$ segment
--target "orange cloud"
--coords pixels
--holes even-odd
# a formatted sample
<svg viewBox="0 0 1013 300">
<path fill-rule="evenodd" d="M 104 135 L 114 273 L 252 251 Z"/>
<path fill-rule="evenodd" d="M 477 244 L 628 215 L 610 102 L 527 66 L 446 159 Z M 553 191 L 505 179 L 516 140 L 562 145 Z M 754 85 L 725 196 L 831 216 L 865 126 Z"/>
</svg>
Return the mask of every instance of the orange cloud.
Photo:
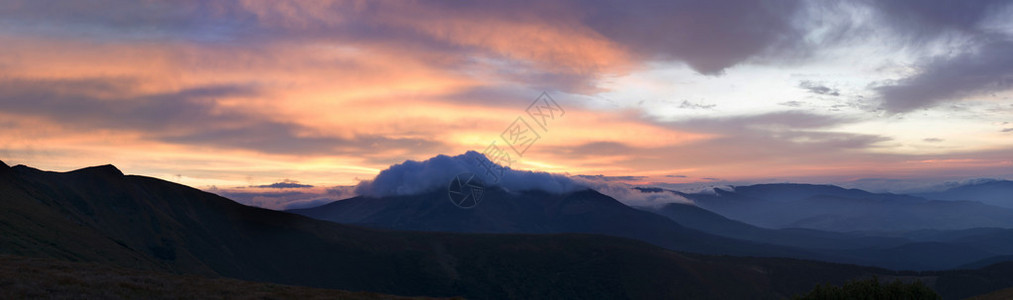
<svg viewBox="0 0 1013 300">
<path fill-rule="evenodd" d="M 226 3 L 182 3 L 182 20 L 168 14 L 125 29 L 97 21 L 59 35 L 0 29 L 0 126 L 0 156 L 12 163 L 25 163 L 47 169 L 64 170 L 92 164 L 115 163 L 128 173 L 151 175 L 192 185 L 247 185 L 289 178 L 320 186 L 353 184 L 394 162 L 485 149 L 545 89 L 565 107 L 566 116 L 554 121 L 514 167 L 566 173 L 643 176 L 641 183 L 705 178 L 740 179 L 779 177 L 905 175 L 956 170 L 1008 168 L 1010 159 L 1003 143 L 993 149 L 952 151 L 943 154 L 877 153 L 869 150 L 889 137 L 831 131 L 844 120 L 797 112 L 723 119 L 717 117 L 660 122 L 637 111 L 594 110 L 580 101 L 606 87 L 597 80 L 636 71 L 646 59 L 679 57 L 696 62 L 695 67 L 714 74 L 770 46 L 779 34 L 767 32 L 753 40 L 721 40 L 712 52 L 688 42 L 698 36 L 679 31 L 659 39 L 643 39 L 640 29 L 655 31 L 650 20 L 633 20 L 591 9 L 570 11 L 569 3 L 462 3 L 343 1 L 242 1 L 236 7 Z M 691 27 L 686 19 L 675 20 L 660 11 L 649 14 L 664 24 Z M 102 10 L 81 12 L 82 18 L 106 16 Z M 698 26 L 721 27 L 722 23 L 703 19 Z M 68 25 L 57 20 L 39 19 L 56 27 Z M 1008 136 L 995 132 L 989 139 L 998 141 Z M 714 15 L 730 13 L 715 8 Z"/>
</svg>

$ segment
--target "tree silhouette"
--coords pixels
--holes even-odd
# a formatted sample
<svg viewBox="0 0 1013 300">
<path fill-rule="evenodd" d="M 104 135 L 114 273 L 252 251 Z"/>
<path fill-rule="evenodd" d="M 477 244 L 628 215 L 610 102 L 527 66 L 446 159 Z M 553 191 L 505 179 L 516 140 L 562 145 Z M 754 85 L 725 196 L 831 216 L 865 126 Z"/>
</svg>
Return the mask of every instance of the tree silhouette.
<svg viewBox="0 0 1013 300">
<path fill-rule="evenodd" d="M 890 300 L 941 299 L 939 295 L 920 281 L 916 281 L 912 283 L 904 283 L 899 280 L 884 284 L 880 282 L 876 276 L 870 279 L 849 281 L 842 286 L 836 286 L 828 284 L 824 285 L 818 285 L 811 291 L 803 295 L 797 295 L 792 299 L 801 300 L 826 300 L 847 299 Z"/>
</svg>

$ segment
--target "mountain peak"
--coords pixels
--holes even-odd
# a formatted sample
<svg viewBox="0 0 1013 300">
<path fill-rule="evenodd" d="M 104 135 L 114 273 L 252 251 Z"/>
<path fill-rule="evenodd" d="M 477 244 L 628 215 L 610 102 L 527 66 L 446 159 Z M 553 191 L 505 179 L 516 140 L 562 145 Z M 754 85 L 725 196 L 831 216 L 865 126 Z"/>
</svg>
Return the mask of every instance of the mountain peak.
<svg viewBox="0 0 1013 300">
<path fill-rule="evenodd" d="M 110 164 L 88 167 L 69 172 L 72 173 L 97 174 L 120 177 L 125 175 L 116 167 Z"/>
<path fill-rule="evenodd" d="M 10 169 L 10 167 L 1 160 L 0 161 L 0 171 L 2 171 Z"/>
</svg>

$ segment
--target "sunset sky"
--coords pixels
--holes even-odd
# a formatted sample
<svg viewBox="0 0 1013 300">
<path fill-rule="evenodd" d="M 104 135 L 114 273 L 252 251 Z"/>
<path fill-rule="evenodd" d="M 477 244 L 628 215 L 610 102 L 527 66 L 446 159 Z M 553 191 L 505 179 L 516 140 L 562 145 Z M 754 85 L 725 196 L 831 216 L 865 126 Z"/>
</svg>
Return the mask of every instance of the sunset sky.
<svg viewBox="0 0 1013 300">
<path fill-rule="evenodd" d="M 486 149 L 545 91 L 566 112 L 548 124 L 538 139 L 511 167 L 569 174 L 616 176 L 629 183 L 746 182 L 783 181 L 842 182 L 867 178 L 955 180 L 979 177 L 1013 178 L 1013 6 L 1007 1 L 737 1 L 733 4 L 704 1 L 271 1 L 0 1 L 0 161 L 51 170 L 69 170 L 91 165 L 114 164 L 126 173 L 152 176 L 206 189 L 257 186 L 284 183 L 325 187 L 355 184 L 398 162 Z"/>
</svg>

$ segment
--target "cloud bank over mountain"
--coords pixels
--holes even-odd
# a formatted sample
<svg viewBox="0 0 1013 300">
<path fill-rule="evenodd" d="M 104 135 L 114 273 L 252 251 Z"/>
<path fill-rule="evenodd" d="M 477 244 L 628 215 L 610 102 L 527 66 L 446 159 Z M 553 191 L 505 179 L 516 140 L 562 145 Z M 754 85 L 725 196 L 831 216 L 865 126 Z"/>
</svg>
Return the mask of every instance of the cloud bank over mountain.
<svg viewBox="0 0 1013 300">
<path fill-rule="evenodd" d="M 382 171 L 372 180 L 362 181 L 356 188 L 356 194 L 377 197 L 415 195 L 441 189 L 446 189 L 451 181 L 458 175 L 464 173 L 473 173 L 484 185 L 501 187 L 509 191 L 519 191 L 538 190 L 554 193 L 566 193 L 588 188 L 565 176 L 541 172 L 515 170 L 500 166 L 503 170 L 500 176 L 497 166 L 482 154 L 474 151 L 469 151 L 464 154 L 456 156 L 439 155 L 424 161 L 418 161 L 408 160 L 402 163 L 393 165 Z M 486 166 L 493 166 L 487 170 Z"/>
<path fill-rule="evenodd" d="M 583 176 L 574 178 L 581 183 L 601 193 L 609 196 L 627 205 L 635 207 L 650 207 L 657 208 L 669 203 L 677 203 L 694 204 L 693 201 L 669 192 L 643 192 L 637 189 L 632 185 L 621 182 L 612 181 L 607 178 Z"/>
<path fill-rule="evenodd" d="M 447 188 L 451 180 L 461 173 L 471 173 L 486 186 L 497 186 L 510 191 L 528 191 L 535 190 L 561 194 L 587 189 L 592 189 L 631 206 L 656 206 L 674 202 L 691 203 L 691 201 L 670 193 L 643 193 L 632 188 L 633 186 L 615 180 L 630 178 L 581 175 L 572 176 L 542 172 L 519 170 L 505 168 L 497 181 L 495 176 L 487 170 L 484 165 L 497 166 L 482 154 L 474 151 L 469 151 L 464 154 L 456 156 L 439 155 L 424 161 L 415 161 L 409 160 L 402 163 L 393 165 L 379 173 L 373 180 L 363 181 L 356 187 L 355 194 L 377 197 L 415 195 Z"/>
</svg>

